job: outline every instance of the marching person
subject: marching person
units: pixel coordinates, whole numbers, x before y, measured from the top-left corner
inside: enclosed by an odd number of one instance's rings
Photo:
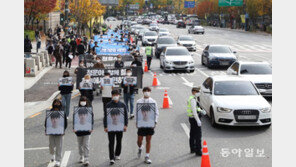
[[[93,68],[95,68],[104,69],[105,67],[100,57],[98,55],[96,58],[96,64],[94,64]]]
[[[124,66],[124,62],[122,60],[122,56],[120,55],[117,56],[117,61],[115,61],[114,67],[117,68],[123,68]]]
[[[83,42],[80,42],[77,47],[77,51],[79,55],[79,63],[82,61],[84,61],[84,54],[86,50],[85,46],[84,46]]]
[[[200,87],[193,87],[191,93],[192,93],[187,102],[187,116],[189,117],[190,129],[190,134],[189,141],[191,153],[195,153],[197,157],[202,155],[201,136],[202,138],[201,126],[201,122],[199,113],[201,113],[205,114],[205,111],[200,109],[200,108],[197,104],[197,97],[199,96],[200,92]]]
[[[54,48],[52,40],[51,42],[50,40],[49,44],[46,49],[48,52],[49,57],[50,61],[49,59],[50,65],[51,66],[52,66],[53,54]]]
[[[153,55],[152,52],[153,52],[153,48],[151,46],[147,46],[145,49],[146,56],[147,58],[147,62],[148,70],[150,70],[150,67]]]
[[[62,68],[62,57],[63,51],[62,46],[59,41],[58,43],[55,47],[55,49],[53,53],[56,60],[55,68],[57,68],[58,64],[60,64],[60,68]]]
[[[74,86],[72,82],[71,85],[62,85],[58,84],[58,85],[60,92],[60,93],[62,97],[62,103],[68,120],[69,115],[70,105],[71,100],[71,96],[73,89]],[[70,76],[70,75],[69,71],[65,70],[63,74],[63,78],[71,77]]]
[[[48,135],[49,137],[49,150],[52,157],[50,161],[52,162],[56,161],[55,167],[59,167],[61,163],[62,154],[63,140],[63,135]],[[52,104],[52,108],[51,111],[61,111],[62,109],[62,104],[60,100],[56,99],[55,99]],[[67,123],[66,114],[64,116],[64,132],[67,127]],[[44,126],[46,127],[46,120]]]
[[[93,97],[93,91],[95,90],[94,87],[94,83],[89,79],[91,78],[90,75],[86,74],[88,75],[85,75],[83,80],[81,81],[79,85],[79,89],[81,96],[86,96],[89,101],[90,105],[92,105]]]
[[[143,148],[142,143],[144,137],[146,137],[146,150],[145,163],[149,164],[153,163],[152,162],[149,157],[150,155],[151,142],[152,136],[154,133],[154,131],[155,127],[154,128],[138,128],[138,133],[137,131],[138,137],[138,142],[137,140],[138,150],[138,158],[142,157],[141,156],[141,153]],[[159,113],[156,101],[150,97],[151,91],[152,90],[148,87],[144,87],[143,90],[144,97],[138,100],[137,103],[155,103],[155,126],[156,126],[158,120],[159,114]]]
[[[79,153],[80,157],[79,159],[79,163],[84,163],[85,166],[88,166],[89,164],[89,148],[90,138],[92,131],[75,131],[73,130],[75,133],[77,137]],[[88,98],[84,96],[81,96],[78,106],[81,107],[91,107],[91,103],[90,105]],[[94,123],[94,115],[92,112],[92,126]]]
[[[119,102],[120,96],[120,94],[118,90],[114,90],[111,92],[112,96],[112,101],[107,104],[105,109],[104,110],[104,130],[107,134],[108,132],[109,148],[109,153],[110,165],[113,165],[115,162],[115,160],[120,160],[120,158],[122,143],[123,132],[121,131],[108,131],[107,122],[107,112],[106,108],[123,108],[124,112],[124,127],[123,131],[126,132],[128,124],[128,120],[127,111],[125,104],[120,101]],[[115,154],[114,152],[115,136],[116,138],[116,145]]]
[[[126,77],[125,77],[122,82],[121,85],[122,89],[123,87],[124,95],[124,100],[126,107],[127,105],[127,110],[129,111],[130,115],[130,119],[133,119],[134,117],[133,111],[134,105],[135,89],[136,85],[132,84],[130,84],[130,85],[126,83],[124,85],[124,81]],[[132,75],[132,73],[131,69],[126,69],[126,71],[127,77],[131,77]],[[130,102],[130,105],[127,104]]]
[[[106,105],[112,100],[112,96],[111,92],[113,89],[113,83],[110,83],[110,85],[102,85],[104,79],[111,79],[110,77],[110,73],[106,72],[105,74],[104,72],[104,77],[102,78],[100,82],[101,84],[102,95],[103,109],[105,109]]]

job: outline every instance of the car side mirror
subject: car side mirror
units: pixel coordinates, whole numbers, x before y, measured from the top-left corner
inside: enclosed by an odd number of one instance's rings
[[[232,52],[235,54],[238,52],[234,51]]]

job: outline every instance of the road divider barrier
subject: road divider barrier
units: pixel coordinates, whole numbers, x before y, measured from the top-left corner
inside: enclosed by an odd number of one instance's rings
[[[163,109],[167,109],[171,107],[168,106],[170,105],[169,102],[167,91],[166,89],[165,92],[163,100]]]
[[[24,75],[28,77],[35,77],[44,67],[48,67],[49,65],[49,57],[47,51],[42,51],[42,52],[35,54],[37,53],[30,53],[30,56],[24,58],[24,66],[25,68]]]
[[[157,77],[156,78],[156,73],[154,73],[153,81],[152,86],[158,86]]]
[[[206,141],[203,142],[202,156],[201,163],[201,167],[211,167],[210,162],[209,154]]]

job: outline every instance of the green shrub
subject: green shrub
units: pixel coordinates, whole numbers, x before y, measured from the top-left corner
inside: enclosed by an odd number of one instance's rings
[[[34,41],[35,39],[35,32],[32,30],[24,30],[24,39],[27,34],[28,36],[31,41]]]

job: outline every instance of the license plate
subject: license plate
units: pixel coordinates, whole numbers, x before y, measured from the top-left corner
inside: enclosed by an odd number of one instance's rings
[[[256,116],[254,115],[240,115],[239,114],[238,119],[243,120],[255,120],[256,118]]]
[[[229,65],[229,62],[220,62],[220,65]]]

